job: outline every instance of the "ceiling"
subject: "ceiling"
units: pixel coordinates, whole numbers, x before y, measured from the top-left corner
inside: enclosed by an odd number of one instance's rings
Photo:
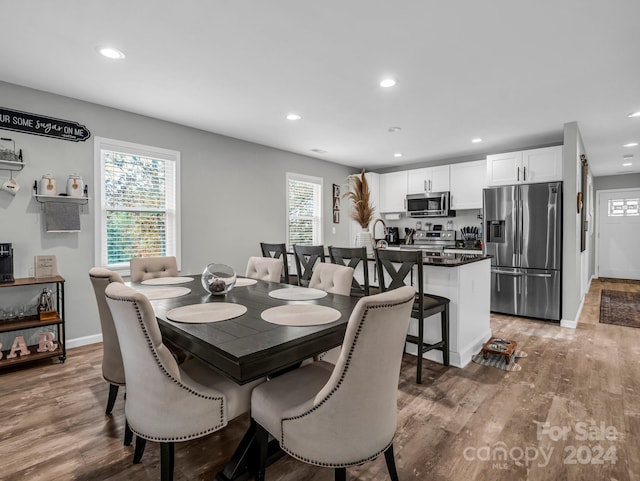
[[[0,0],[4,13],[0,46],[0,80],[165,120],[354,167],[378,170],[399,165],[465,158],[480,158],[490,153],[562,142],[563,123],[578,121],[594,176],[640,170],[640,147],[624,148],[623,143],[640,142],[640,118],[628,118],[630,112],[640,111],[640,2],[636,0],[538,0],[534,2],[460,0],[342,1],[261,0],[213,1],[125,0]],[[115,46],[127,55],[125,60],[113,61],[97,55],[97,46]],[[398,79],[396,87],[383,89],[378,82],[388,76]],[[634,155],[632,167],[621,167],[624,155]],[[293,122],[284,117],[291,112],[303,117]],[[391,126],[402,127],[399,132],[388,132]],[[477,136],[485,141],[470,143]]]

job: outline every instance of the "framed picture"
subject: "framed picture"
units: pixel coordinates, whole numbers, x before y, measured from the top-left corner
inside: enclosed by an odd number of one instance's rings
[[[336,224],[340,223],[340,186],[337,184],[333,184],[333,223]]]

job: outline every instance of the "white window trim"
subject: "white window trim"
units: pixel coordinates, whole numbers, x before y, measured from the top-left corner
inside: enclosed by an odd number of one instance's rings
[[[94,266],[103,266],[102,257],[102,247],[105,236],[103,221],[104,192],[102,188],[104,166],[101,153],[102,150],[120,150],[154,158],[174,161],[176,166],[175,179],[175,241],[175,255],[177,262],[178,270],[181,270],[181,198],[180,163],[181,153],[177,151],[123,141],[95,136],[94,141],[94,187],[95,195],[94,206],[95,218],[94,233],[95,237],[94,254]],[[130,275],[129,264],[120,268],[113,269],[123,276]]]
[[[320,234],[320,244],[324,246],[324,212],[323,207],[324,191],[323,178],[314,176],[290,172],[286,172],[285,181],[285,186],[286,208],[285,212],[286,220],[286,243],[288,249],[292,249],[293,246],[288,245],[290,236],[289,213],[289,180],[295,180],[318,184],[320,187],[320,197],[319,201],[320,205],[320,212],[321,220],[319,224]]]

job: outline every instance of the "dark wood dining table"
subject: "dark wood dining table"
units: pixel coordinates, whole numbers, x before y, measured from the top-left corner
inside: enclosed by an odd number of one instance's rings
[[[273,290],[293,287],[290,285],[258,280],[255,285],[236,287],[224,296],[209,295],[202,286],[199,275],[193,275],[193,281],[178,286],[191,288],[190,294],[178,297],[151,301],[164,338],[212,367],[239,384],[274,375],[296,367],[303,361],[341,344],[349,317],[359,298],[328,293],[325,297],[304,301],[290,301],[273,298],[268,293]],[[332,307],[340,312],[340,319],[327,324],[306,326],[287,326],[270,323],[262,319],[261,314],[264,310],[278,306],[301,303]],[[174,322],[167,318],[167,312],[178,307],[213,302],[225,302],[241,304],[247,308],[246,314],[229,320],[200,324]],[[243,480],[250,478],[254,443],[255,427],[252,422],[235,452],[223,470],[215,476],[217,481]],[[270,446],[269,457],[271,461],[282,455],[275,442]]]

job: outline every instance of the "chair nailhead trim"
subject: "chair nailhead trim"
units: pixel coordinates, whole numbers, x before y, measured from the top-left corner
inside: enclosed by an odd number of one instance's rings
[[[350,349],[345,363],[344,368],[336,385],[320,402],[306,412],[295,417],[283,418],[281,421],[281,436],[280,445],[285,452],[297,459],[306,463],[324,467],[329,467],[338,468],[359,465],[377,458],[380,454],[387,450],[393,441],[393,438],[385,448],[366,458],[359,460],[340,464],[328,463],[311,459],[301,456],[287,448],[284,443],[284,421],[300,419],[309,415],[318,409],[336,393],[343,383],[350,366],[350,362],[353,355],[354,349],[358,341],[369,310],[392,307],[408,303],[412,303],[414,298],[412,297],[404,301],[368,306],[363,314],[356,330],[353,343]]]

